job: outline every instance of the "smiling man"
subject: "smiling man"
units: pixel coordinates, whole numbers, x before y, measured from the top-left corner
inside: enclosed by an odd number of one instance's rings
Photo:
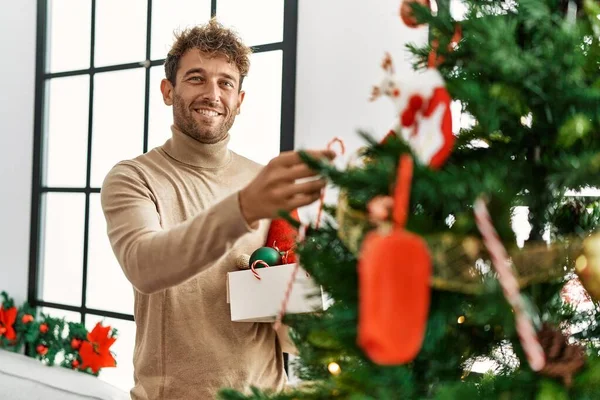
[[[242,90],[243,79],[249,71],[249,50],[234,33],[212,20],[208,24],[187,30],[178,35],[165,63],[166,78],[160,84],[165,104],[173,107],[172,136],[166,143],[134,159],[120,162],[110,171],[103,184],[101,196],[110,242],[125,275],[134,288],[135,300],[136,341],[134,354],[135,384],[131,391],[132,399],[213,399],[218,388],[230,386],[244,391],[252,385],[265,388],[281,389],[285,383],[282,349],[286,340],[285,335],[278,336],[270,324],[231,322],[226,296],[226,273],[235,270],[235,260],[241,254],[248,254],[265,243],[269,222],[281,210],[289,211],[316,201],[325,183],[322,179],[304,179],[315,176],[295,152],[283,153],[263,167],[229,150],[229,131],[241,109],[245,94]],[[312,151],[314,157],[334,158],[330,151]]]

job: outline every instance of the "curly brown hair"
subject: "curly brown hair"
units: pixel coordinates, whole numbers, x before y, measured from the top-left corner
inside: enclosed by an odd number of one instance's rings
[[[236,32],[223,26],[213,17],[207,24],[197,26],[183,30],[175,35],[175,41],[170,50],[164,64],[166,77],[175,87],[176,81],[176,75],[179,65],[180,58],[190,49],[197,49],[212,56],[219,55],[223,55],[227,58],[229,62],[235,64],[240,73],[240,91],[244,77],[248,74],[250,63],[249,57],[252,51],[248,46],[244,45],[241,39]]]

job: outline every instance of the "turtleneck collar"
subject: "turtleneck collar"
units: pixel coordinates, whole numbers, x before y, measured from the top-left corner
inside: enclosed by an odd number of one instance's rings
[[[223,141],[212,144],[204,144],[190,137],[182,132],[173,125],[171,128],[172,136],[162,147],[167,154],[176,160],[191,166],[205,168],[217,168],[225,166],[231,159],[231,153],[228,148],[228,144],[230,140],[229,134]]]

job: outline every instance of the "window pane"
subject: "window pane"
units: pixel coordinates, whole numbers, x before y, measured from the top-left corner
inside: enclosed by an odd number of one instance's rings
[[[70,322],[81,323],[81,313],[53,308],[47,307],[41,307],[40,312],[55,318],[64,318],[65,322]]]
[[[282,56],[282,52],[278,50],[264,53],[257,53],[252,55],[251,64],[249,75],[243,82],[243,89],[247,92],[241,108],[241,113],[237,118],[231,130],[231,148],[238,153],[262,164],[266,164],[271,159],[279,154],[280,140],[281,106]]]
[[[100,371],[99,379],[109,383],[125,391],[129,391],[133,386],[133,353],[135,342],[135,323],[130,321],[103,317],[90,314],[86,317],[86,328],[91,331],[98,322],[101,322],[103,326],[109,326],[118,330],[118,334],[116,342],[112,345],[110,350],[114,353],[117,364],[117,368],[105,368]]]
[[[95,75],[93,130],[92,135],[92,155],[91,186],[100,187],[108,171],[119,161],[135,157],[142,153],[143,145],[144,102],[145,88],[145,71],[142,67],[137,69],[103,73]]]
[[[206,23],[210,18],[210,0],[154,0],[152,3],[152,16],[151,55],[152,59],[165,59],[174,39],[174,32],[183,29],[196,25]]]
[[[45,185],[52,187],[84,187],[86,183],[86,172],[89,102],[89,75],[50,79],[48,85],[48,123],[46,143],[46,154]]]
[[[85,195],[78,193],[47,193],[42,199],[45,212],[43,213],[42,248],[41,260],[43,261],[41,271],[42,292],[40,297],[44,301],[77,306],[81,306],[82,273],[85,202]]]
[[[171,132],[170,128],[173,122],[172,107],[166,105],[163,101],[162,94],[160,90],[160,84],[165,75],[164,68],[162,66],[150,68],[150,94],[149,117],[149,127],[148,150],[163,144],[167,139],[171,137]]]
[[[284,0],[256,0],[252,1],[244,0],[218,0],[217,5],[217,14],[219,21],[226,26],[234,28],[240,35],[244,41],[246,45],[255,45],[279,42],[283,41],[283,20]]]
[[[147,0],[97,0],[96,5],[96,29],[94,63],[95,67],[117,64],[127,63],[145,60],[147,17]]]
[[[48,2],[48,71],[55,72],[90,68],[91,23],[91,0],[54,0]]]
[[[90,198],[90,216],[88,252],[87,291],[86,306],[90,308],[118,312],[128,314],[133,314],[133,288],[124,275],[112,250],[107,236],[105,219],[101,207],[99,194],[92,194]]]

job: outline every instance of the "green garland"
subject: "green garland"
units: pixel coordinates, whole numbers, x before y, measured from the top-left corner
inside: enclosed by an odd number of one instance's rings
[[[45,365],[54,366],[58,355],[62,355],[63,359],[60,363],[62,367],[97,376],[102,368],[116,365],[113,352],[108,349],[117,338],[117,330],[109,327],[103,327],[99,322],[90,333],[82,323],[67,322],[62,318],[58,318],[42,313],[37,317],[37,310],[26,302],[20,307],[16,307],[14,301],[4,290],[0,295],[0,348],[17,353],[24,350],[26,356],[37,359]],[[91,353],[81,351],[84,346],[94,349]],[[108,345],[104,344],[109,341]]]

